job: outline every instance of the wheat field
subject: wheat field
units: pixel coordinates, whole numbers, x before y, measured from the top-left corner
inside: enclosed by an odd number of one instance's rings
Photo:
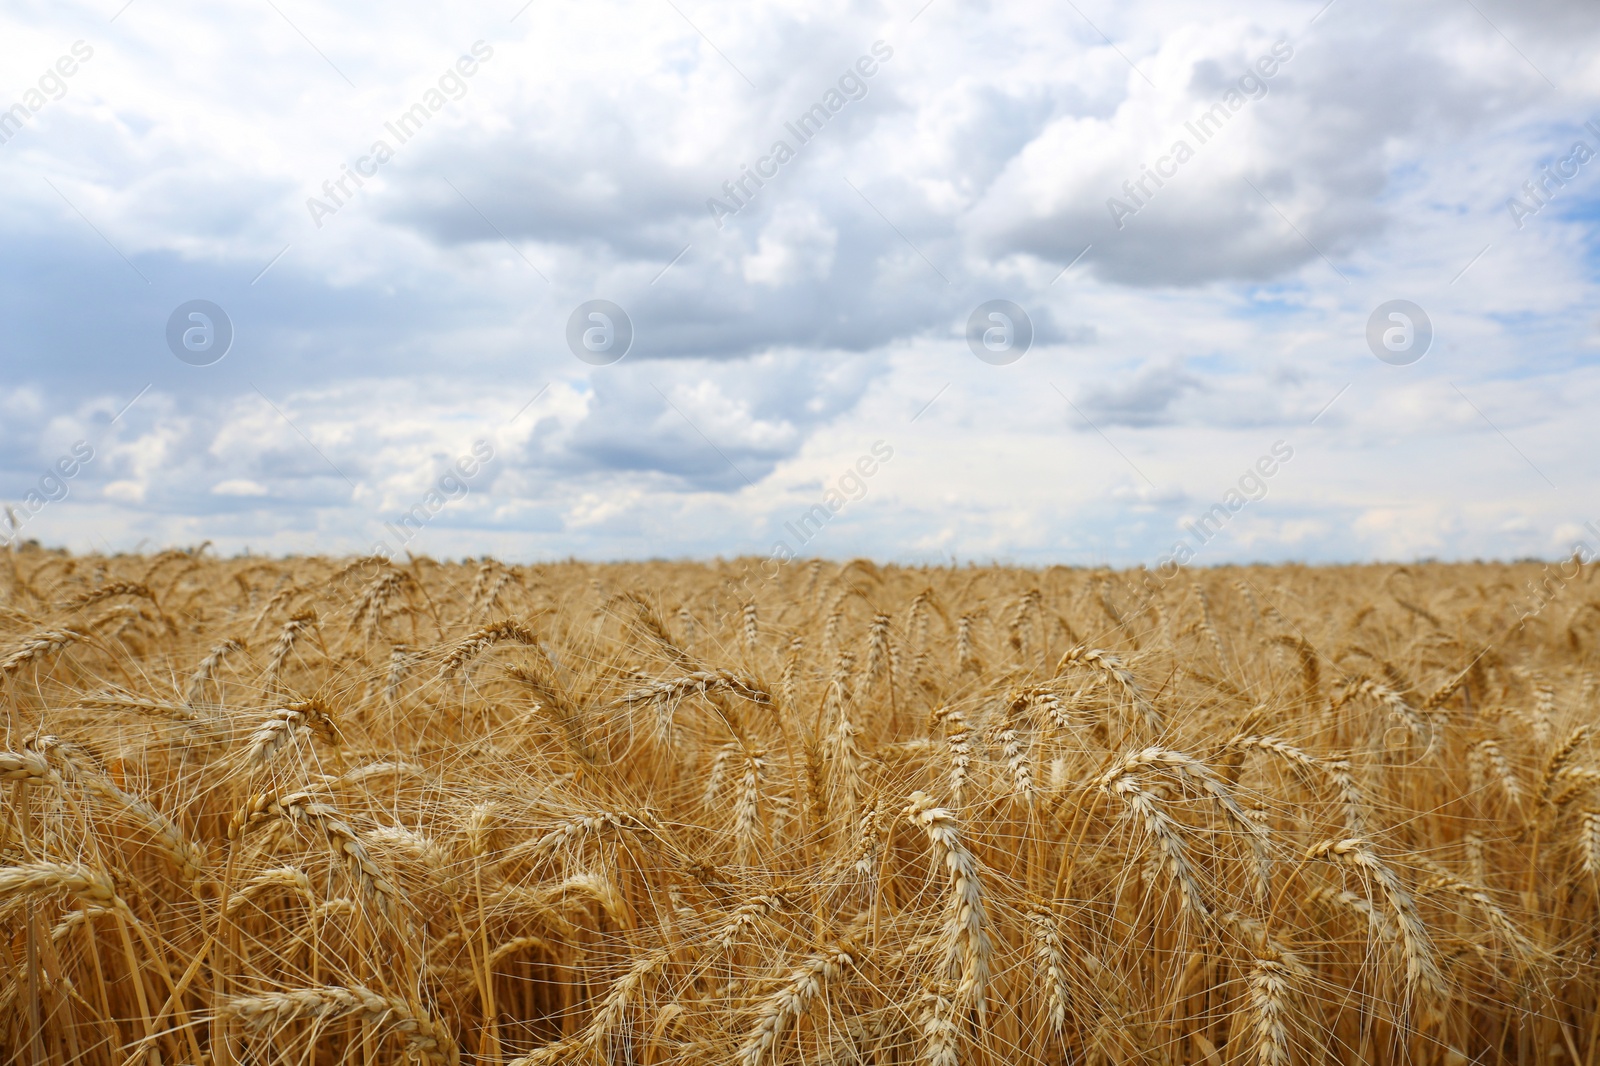
[[[737,562],[513,566],[487,561],[218,558],[202,549],[138,557],[11,551],[0,568],[0,675],[7,707],[0,756],[0,1061],[7,1063],[362,1063],[1008,1064],[1595,1063],[1600,1036],[1600,765],[1591,742],[1600,611],[1587,566],[1554,580],[1537,564],[1221,568],[1178,573],[794,562],[777,570]]]

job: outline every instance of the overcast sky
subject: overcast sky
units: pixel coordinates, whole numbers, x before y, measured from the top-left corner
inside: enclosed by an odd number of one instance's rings
[[[1152,565],[1185,543],[1193,562],[1561,556],[1600,514],[1600,157],[1600,6],[1579,0],[975,3],[960,0],[732,5],[683,0],[313,4],[307,0],[11,0],[0,22],[0,481],[25,536],[82,550],[214,543],[226,552],[394,550],[518,559],[769,554],[780,541],[800,555]],[[592,300],[610,301],[627,318],[575,316]],[[988,318],[997,299],[1026,314]]]

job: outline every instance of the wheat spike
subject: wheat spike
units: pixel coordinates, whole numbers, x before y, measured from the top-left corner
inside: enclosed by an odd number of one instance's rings
[[[107,875],[84,865],[44,861],[0,868],[0,909],[23,897],[59,893],[65,893],[87,904],[126,910],[126,905],[117,894],[114,884]]]
[[[441,664],[438,676],[441,680],[452,676],[484,651],[495,644],[509,641],[523,645],[537,645],[538,641],[535,635],[517,622],[510,620],[503,620],[482,627],[457,644]]]
[[[397,997],[385,996],[362,987],[325,986],[231,998],[225,1003],[220,1012],[222,1018],[253,1030],[278,1030],[291,1021],[302,1019],[325,1021],[354,1016],[382,1028],[398,1032],[404,1036],[411,1050],[432,1062],[458,1066],[460,1059],[456,1044],[439,1022],[422,1010]]]
[[[1366,842],[1355,838],[1318,843],[1306,852],[1307,858],[1339,862],[1356,868],[1377,882],[1393,915],[1405,958],[1405,982],[1413,1002],[1417,1002],[1426,1020],[1434,1020],[1448,994],[1443,977],[1438,968],[1431,939],[1418,913],[1413,899],[1394,872],[1379,860]]]
[[[24,639],[0,659],[0,676],[12,676],[27,665],[54,654],[74,643],[88,639],[83,632],[69,628],[51,630],[41,630]]]
[[[761,1066],[774,1055],[776,1046],[788,1026],[808,1013],[828,982],[837,980],[844,972],[855,965],[853,945],[840,945],[825,953],[810,957],[791,975],[786,985],[768,999],[762,1007],[756,1023],[739,1053],[739,1066]]]
[[[942,937],[947,977],[956,982],[956,997],[959,1002],[973,1006],[982,1017],[986,1012],[986,992],[992,947],[981,881],[976,861],[962,841],[956,817],[948,810],[937,806],[927,793],[915,792],[905,810],[905,817],[925,832],[950,880],[950,888]]]

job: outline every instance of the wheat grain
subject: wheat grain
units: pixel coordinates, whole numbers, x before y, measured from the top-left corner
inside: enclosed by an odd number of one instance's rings
[[[73,930],[86,925],[95,918],[114,915],[116,908],[91,904],[87,904],[79,908],[64,914],[51,931],[51,941],[58,942],[69,936]]]
[[[1161,854],[1162,866],[1177,887],[1184,907],[1202,916],[1209,916],[1210,910],[1189,855],[1187,847],[1171,817],[1163,810],[1156,795],[1142,787],[1134,776],[1119,776],[1101,786],[1106,792],[1121,800],[1155,842]]]
[[[59,776],[46,758],[34,751],[13,752],[9,751],[0,751],[0,781],[20,782],[59,783]]]
[[[355,605],[349,625],[350,630],[361,628],[365,622],[365,633],[368,639],[375,639],[378,635],[390,602],[414,580],[406,572],[397,570],[384,570],[362,592]]]
[[[960,1066],[962,1059],[962,1044],[960,1030],[955,1021],[954,991],[946,987],[941,987],[936,990],[924,993],[920,1023],[923,1039],[922,1061],[928,1066]]]
[[[757,858],[761,826],[761,808],[762,788],[766,764],[764,751],[750,751],[745,753],[745,768],[739,791],[734,818],[734,834],[739,860],[748,865]]]
[[[1552,738],[1555,707],[1555,689],[1547,682],[1539,679],[1534,686],[1536,700],[1531,716],[1535,743],[1542,747],[1550,743]]]
[[[791,908],[793,904],[784,891],[774,891],[761,894],[741,905],[724,921],[714,937],[714,944],[720,951],[730,951],[763,920]]]
[[[1419,886],[1419,895],[1442,889],[1456,893],[1473,904],[1481,912],[1491,928],[1526,961],[1534,956],[1537,950],[1529,938],[1493,900],[1483,888],[1442,871]]]
[[[626,692],[616,700],[618,705],[629,706],[659,704],[674,704],[692,695],[704,695],[720,692],[727,692],[758,704],[771,704],[771,696],[752,679],[740,676],[726,670],[696,672],[683,676],[654,682],[647,686]]]
[[[1140,689],[1132,672],[1127,669],[1119,656],[1111,652],[1079,645],[1065,653],[1058,662],[1054,672],[1060,678],[1069,667],[1081,666],[1091,669],[1128,699],[1139,713],[1150,730],[1160,732],[1163,723],[1159,714]]]
[[[1228,741],[1228,747],[1237,750],[1259,750],[1276,756],[1297,768],[1320,773],[1332,783],[1340,796],[1346,829],[1353,833],[1364,832],[1366,824],[1365,800],[1355,782],[1350,763],[1343,758],[1325,759],[1314,756],[1280,738],[1268,736],[1240,736]]]
[[[743,629],[742,633],[745,651],[749,655],[753,655],[759,643],[759,635],[758,614],[756,605],[753,601],[743,604],[742,613]]]
[[[1254,854],[1255,887],[1258,897],[1265,898],[1270,886],[1271,868],[1268,833],[1238,802],[1226,785],[1208,766],[1189,755],[1170,749],[1153,746],[1125,754],[1120,762],[1100,776],[1096,783],[1102,790],[1119,793],[1137,810],[1161,842],[1175,873],[1187,869],[1186,860],[1180,862],[1173,846],[1182,844],[1170,830],[1172,824],[1154,808],[1152,794],[1137,786],[1128,786],[1131,777],[1153,769],[1176,771],[1181,780],[1194,783],[1214,800],[1229,820],[1242,831]],[[1182,878],[1187,884],[1190,873],[1182,873]]]
[[[995,736],[1001,745],[1007,770],[1012,782],[1012,792],[1026,805],[1032,807],[1035,789],[1030,751],[1031,738],[1019,727],[1018,716],[1012,713]]]
[[[1036,962],[1049,1006],[1048,1020],[1053,1034],[1059,1038],[1064,1037],[1068,1015],[1071,1011],[1071,996],[1067,973],[1067,954],[1054,916],[1046,907],[1036,906],[1027,913],[1035,949]]]
[[[336,808],[318,801],[308,793],[300,792],[281,797],[265,796],[257,799],[245,810],[240,829],[275,818],[291,824],[309,826],[323,835],[334,852],[347,860],[353,877],[371,901],[386,915],[393,914],[398,891],[374,862],[358,834],[340,817]]]
[[[1558,748],[1551,753],[1546,762],[1539,792],[1539,803],[1544,804],[1550,803],[1558,781],[1578,750],[1591,734],[1593,728],[1586,724],[1575,728]]]
[[[869,628],[867,653],[864,666],[865,684],[869,689],[886,676],[893,680],[893,652],[890,640],[890,618],[886,613],[877,612]]]
[[[1520,808],[1525,791],[1521,783],[1514,773],[1496,741],[1487,738],[1477,742],[1470,755],[1474,777],[1478,779],[1474,791],[1481,789],[1482,770],[1478,768],[1482,762],[1486,762],[1493,767],[1507,799],[1515,806]]]
[[[79,700],[81,706],[90,710],[128,711],[148,717],[159,718],[181,723],[192,723],[199,717],[192,707],[151,697],[142,697],[127,693],[108,690],[91,694]]]
[[[1589,809],[1581,813],[1579,836],[1581,863],[1582,870],[1592,878],[1600,878],[1600,810]]]
[[[170,860],[184,883],[193,884],[201,878],[205,871],[206,858],[204,846],[190,840],[169,817],[144,800],[126,793],[106,777],[98,773],[80,770],[71,776],[74,785],[137,824],[151,836]]]

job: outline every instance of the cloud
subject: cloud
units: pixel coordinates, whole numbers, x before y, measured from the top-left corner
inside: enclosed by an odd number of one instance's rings
[[[805,204],[783,205],[776,210],[761,231],[756,252],[742,258],[743,277],[747,282],[778,288],[806,279],[824,279],[831,273],[838,241],[838,231],[812,206]]]
[[[985,250],[1019,249],[1064,262],[1092,243],[1088,268],[1118,284],[1153,287],[1274,279],[1325,256],[1338,258],[1381,233],[1390,220],[1384,204],[1397,145],[1430,150],[1533,98],[1536,88],[1513,72],[1514,54],[1488,63],[1445,42],[1456,26],[1428,26],[1421,34],[1393,35],[1375,26],[1321,28],[1319,37],[1233,21],[1178,27],[1147,61],[1154,87],[1129,72],[1127,94],[1113,113],[1058,115],[1016,154],[971,212],[971,232]],[[1361,52],[1360,71],[1349,66],[1342,48]]]
[[[703,362],[682,364],[642,377],[596,376],[585,414],[573,427],[560,452],[546,456],[555,468],[591,472],[602,470],[660,474],[685,487],[737,492],[768,476],[779,462],[796,454],[813,428],[850,409],[876,375],[872,365],[838,355],[820,360],[797,353],[767,355],[742,366]],[[633,432],[616,432],[624,424]]]
[[[1091,418],[1104,424],[1140,427],[1174,424],[1178,416],[1172,407],[1189,392],[1204,389],[1206,384],[1201,379],[1187,372],[1180,361],[1143,367],[1132,378],[1088,388],[1082,397],[1083,405]]]
[[[268,487],[258,482],[245,478],[230,478],[216,484],[210,489],[213,494],[224,496],[251,497],[267,496],[270,491]]]
[[[97,456],[30,528],[76,545],[184,540],[300,550],[361,549],[477,438],[498,449],[479,483],[431,522],[418,549],[593,555],[726,552],[749,546],[874,439],[895,441],[896,462],[818,551],[995,553],[1015,559],[1148,562],[1169,545],[1168,511],[1214,494],[1276,439],[1294,441],[1296,463],[1215,554],[1293,552],[1307,556],[1544,552],[1600,485],[1571,451],[1600,392],[1596,375],[1594,234],[1600,174],[1588,168],[1520,230],[1504,201],[1600,118],[1600,14],[1577,0],[1425,2],[1390,11],[1271,2],[1245,16],[1142,1],[1095,18],[1041,21],[1027,4],[949,4],[919,14],[857,2],[697,11],[623,1],[531,7],[514,21],[417,3],[289,12],[316,48],[272,11],[183,13],[137,4],[96,37],[103,13],[27,0],[0,16],[0,66],[39,71],[76,40],[94,36],[95,59],[0,152],[10,211],[0,218],[1,495],[18,498],[78,439]],[[304,205],[480,39],[495,56],[320,228]],[[878,41],[894,54],[731,218],[706,209]],[[1435,323],[1434,349],[1413,367],[1380,365],[1365,348],[1367,315],[1394,297],[1419,302]],[[1036,325],[1033,349],[1005,368],[974,360],[962,333],[973,308],[993,298],[1019,302]],[[163,334],[174,307],[199,297],[224,306],[236,330],[228,357],[204,369],[174,359]],[[566,350],[567,316],[595,297],[626,308],[635,344],[620,364],[591,368]]]

